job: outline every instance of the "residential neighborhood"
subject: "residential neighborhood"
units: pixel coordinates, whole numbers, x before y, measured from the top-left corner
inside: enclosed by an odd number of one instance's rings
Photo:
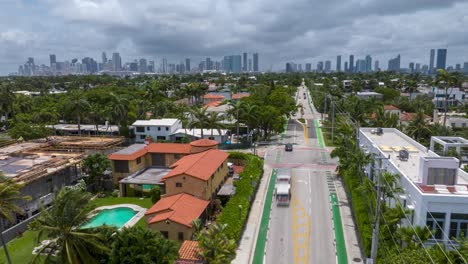
[[[128,79],[96,77],[87,87],[63,88],[64,93],[16,93],[15,79],[1,79],[3,96],[11,101],[2,101],[3,131],[0,142],[0,169],[3,176],[0,186],[14,186],[14,213],[2,219],[4,247],[13,261],[38,259],[44,263],[71,254],[63,251],[64,243],[84,243],[93,255],[80,257],[79,264],[89,260],[118,263],[117,258],[144,255],[151,259],[164,257],[168,263],[350,263],[364,263],[376,255],[385,263],[398,263],[399,253],[414,254],[424,247],[429,253],[424,258],[450,257],[453,263],[464,263],[468,186],[468,136],[465,121],[468,117],[463,88],[453,89],[457,95],[441,102],[438,95],[445,84],[437,81],[437,76],[419,77],[390,73],[378,73],[353,78],[338,74],[257,74],[254,79],[243,75],[221,75],[211,73],[181,80],[168,76],[137,77]],[[69,209],[76,216],[63,225],[56,222],[63,217]],[[130,254],[125,239],[140,247]],[[288,184],[281,185],[284,171],[288,172]],[[81,242],[79,236],[92,235],[92,239]],[[373,236],[380,241],[378,248],[372,242]],[[69,238],[66,230],[73,230],[75,237]],[[415,243],[413,233],[423,237]]]

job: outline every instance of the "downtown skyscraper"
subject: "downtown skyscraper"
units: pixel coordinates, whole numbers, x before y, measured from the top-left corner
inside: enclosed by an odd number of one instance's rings
[[[249,71],[248,70],[248,60],[247,55],[248,57],[247,53],[244,52],[243,55],[243,61],[242,70],[245,72]]]
[[[350,55],[349,58],[349,63],[348,72],[354,72],[354,55]]]
[[[432,73],[434,70],[434,65],[435,51],[436,50],[432,49],[430,51],[430,58],[429,69],[429,73]]]
[[[339,72],[341,71],[341,55],[338,55],[336,61],[336,71]]]
[[[259,70],[259,57],[258,53],[254,53],[253,56],[253,70],[254,72],[258,72]]]
[[[437,52],[437,57],[436,68],[439,69],[446,69],[446,65],[447,49],[438,49]]]

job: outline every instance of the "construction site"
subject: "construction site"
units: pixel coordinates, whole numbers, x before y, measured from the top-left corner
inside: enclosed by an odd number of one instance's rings
[[[24,142],[13,142],[13,144],[0,148],[0,173],[7,177],[25,185],[21,190],[21,194],[31,196],[31,201],[22,201],[19,205],[24,209],[25,215],[18,215],[16,224],[21,222],[37,214],[41,208],[49,206],[52,201],[54,191],[58,190],[62,187],[76,184],[83,176],[80,166],[82,160],[88,155],[92,153],[99,152],[106,154],[117,151],[125,140],[121,137],[87,137],[69,136],[67,137],[55,136],[44,139]]]

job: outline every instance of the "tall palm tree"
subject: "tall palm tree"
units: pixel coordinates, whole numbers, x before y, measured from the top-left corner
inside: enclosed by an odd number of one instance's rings
[[[448,99],[450,95],[450,93],[448,93],[448,89],[457,85],[459,77],[456,73],[449,73],[443,69],[437,69],[438,73],[434,82],[435,85],[441,85],[443,88],[445,92],[444,101],[444,111],[443,126],[446,127],[446,119],[448,108]],[[448,130],[447,129],[446,132],[446,136],[448,132]]]
[[[421,241],[423,243],[427,241],[433,235],[431,231],[426,227],[417,226],[411,227],[412,226],[408,226],[406,227],[401,227],[397,229],[396,236],[399,241],[401,246],[405,245],[405,246],[413,249],[422,247]]]
[[[53,200],[51,208],[42,212],[39,217],[30,224],[30,228],[38,232],[37,240],[39,241],[45,237],[52,239],[54,241],[41,249],[36,256],[35,260],[44,253],[48,251],[46,261],[53,253],[58,251],[58,257],[61,263],[75,264],[98,263],[97,255],[103,252],[109,252],[110,250],[101,234],[94,229],[82,229],[81,227],[88,219],[88,214],[92,209],[89,201],[92,195],[79,190],[75,190],[65,187],[58,192]]]
[[[416,114],[415,119],[410,122],[406,129],[407,133],[417,141],[419,141],[423,136],[430,135],[431,133],[430,127],[428,125],[425,119],[425,115],[423,111],[419,110]]]
[[[230,117],[234,117],[236,120],[236,129],[237,143],[239,140],[239,127],[240,117],[242,117],[243,113],[243,106],[244,106],[242,101],[238,100],[239,101],[231,101],[228,103],[229,107],[228,114]]]
[[[111,116],[114,122],[120,126],[125,125],[128,117],[129,107],[129,103],[128,99],[124,96],[115,94],[114,93],[110,93],[111,98],[110,102]]]
[[[207,109],[206,107],[200,108],[199,108],[195,106],[190,109],[191,121],[190,120],[188,126],[190,129],[199,128],[201,129],[201,138],[203,139],[204,137],[203,128],[206,128],[208,123],[208,116]]]
[[[15,94],[12,92],[10,87],[6,85],[2,84],[0,88],[0,117],[2,113],[5,117],[6,122],[9,118],[11,113],[13,112],[13,108],[14,102],[16,98]]]
[[[224,120],[223,116],[219,114],[216,112],[210,112],[209,114],[208,112],[207,124],[207,128],[211,129],[211,136],[213,136],[213,130],[217,130],[220,136],[221,136],[221,129],[225,128],[226,127],[224,123],[222,123]]]
[[[4,219],[12,223],[14,223],[16,219],[14,215],[15,213],[22,214],[24,213],[22,208],[17,205],[18,201],[26,200],[30,200],[32,198],[28,196],[21,195],[20,190],[25,184],[19,184],[10,179],[6,178],[1,172],[0,174],[0,237],[1,241],[8,263],[11,263],[10,257],[3,236],[3,221]]]
[[[67,103],[68,107],[72,114],[76,117],[78,129],[78,134],[81,135],[81,121],[85,112],[89,110],[90,106],[90,104],[86,98],[85,97],[84,93],[80,91],[75,91],[71,93]]]

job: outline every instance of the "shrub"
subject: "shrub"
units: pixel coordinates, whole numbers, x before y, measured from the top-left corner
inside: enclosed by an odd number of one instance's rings
[[[244,171],[240,175],[240,179],[235,182],[236,192],[234,196],[228,201],[221,214],[217,222],[228,225],[224,231],[228,238],[238,241],[240,238],[242,230],[246,220],[250,208],[251,202],[256,190],[263,172],[263,161],[259,158],[251,154],[248,154],[236,152],[231,152],[229,158],[246,160]]]

